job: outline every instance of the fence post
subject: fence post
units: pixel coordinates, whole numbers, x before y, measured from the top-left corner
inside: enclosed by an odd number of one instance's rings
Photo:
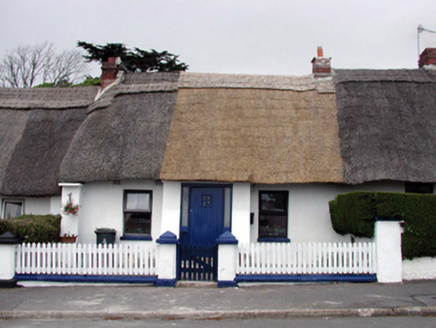
[[[20,243],[22,239],[17,235],[10,232],[6,232],[0,236],[0,288],[11,288],[16,286],[16,281],[13,279],[15,275],[16,253],[16,245]]]
[[[218,245],[218,277],[217,286],[218,288],[229,287],[236,287],[236,283],[235,279],[236,275],[236,266],[238,254],[238,241],[233,234],[227,231],[220,236],[216,241]]]
[[[175,287],[176,282],[177,268],[177,236],[171,232],[167,231],[159,237],[156,241],[158,245],[157,270],[158,279],[156,281],[155,285],[158,287]]]
[[[375,232],[377,273],[377,280],[381,283],[393,283],[402,282],[402,262],[401,239],[401,235],[403,231],[399,221],[395,219],[387,220],[376,218]]]

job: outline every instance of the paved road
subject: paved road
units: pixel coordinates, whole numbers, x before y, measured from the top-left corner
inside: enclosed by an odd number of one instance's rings
[[[399,284],[380,284],[376,283],[360,284],[343,283],[339,284],[305,284],[267,285],[225,289],[209,288],[162,288],[133,286],[129,287],[117,287],[104,285],[94,286],[0,289],[0,318],[41,319],[174,319],[260,319],[298,317],[333,317],[342,316],[357,317],[405,315],[436,315],[436,281],[422,281]]]
[[[267,327],[284,328],[292,327],[295,328],[328,328],[349,327],[358,328],[381,327],[410,328],[410,327],[433,328],[436,326],[436,318],[426,317],[374,317],[372,318],[308,318],[274,319],[230,320],[220,320],[216,321],[208,320],[196,320],[198,321],[186,320],[174,321],[150,320],[146,321],[138,320],[131,321],[127,320],[117,320],[113,321],[103,320],[0,320],[0,326],[6,328],[28,328],[37,327],[52,328],[63,327],[67,328],[86,327],[100,328],[123,327],[129,328],[134,327],[157,328],[202,328],[206,327],[211,328],[219,327],[234,328],[263,328]]]

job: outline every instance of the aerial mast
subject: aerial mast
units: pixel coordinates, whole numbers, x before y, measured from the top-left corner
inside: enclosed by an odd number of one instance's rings
[[[436,35],[436,31],[434,31],[427,29],[423,28],[423,27],[420,23],[417,28],[417,38],[418,56],[418,60],[421,53],[420,48],[420,34],[425,31],[426,32],[435,33]]]

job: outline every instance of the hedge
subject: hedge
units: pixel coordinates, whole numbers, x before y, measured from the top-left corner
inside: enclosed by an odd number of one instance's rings
[[[375,218],[386,219],[396,218],[405,222],[404,232],[402,235],[402,249],[403,257],[410,259],[415,257],[436,256],[436,195],[430,194],[412,194],[377,192],[354,192],[339,195],[329,203],[331,219],[333,228],[338,234],[351,234],[357,237],[374,237]]]
[[[18,235],[24,238],[23,242],[36,243],[44,243],[57,242],[59,241],[60,229],[61,215],[22,215],[22,216],[0,220],[0,234],[2,234],[9,231]]]

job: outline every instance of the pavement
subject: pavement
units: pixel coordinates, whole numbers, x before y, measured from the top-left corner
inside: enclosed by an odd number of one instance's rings
[[[385,316],[436,316],[436,281],[415,281],[393,284],[361,283],[259,284],[247,284],[234,288],[219,289],[210,284],[185,283],[176,288],[160,288],[142,285],[117,286],[109,285],[89,285],[54,287],[25,287],[9,289],[0,289],[0,319],[92,319],[117,320],[154,319],[169,320],[186,319],[190,320],[203,319],[240,319],[310,317],[362,317]]]

